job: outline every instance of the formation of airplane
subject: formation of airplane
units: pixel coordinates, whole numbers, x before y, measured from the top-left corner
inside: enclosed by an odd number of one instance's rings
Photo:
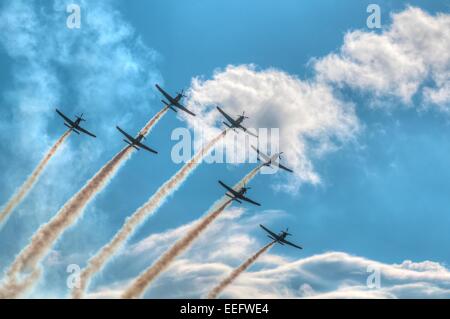
[[[263,165],[268,166],[277,166],[282,169],[292,173],[294,171],[286,167],[279,163],[279,160],[281,160],[281,156],[282,152],[269,156],[263,153],[252,145],[251,147],[257,152],[257,159],[260,161],[264,161]]]
[[[197,116],[196,115],[181,104],[180,101],[183,97],[185,97],[183,89],[180,93],[177,93],[176,97],[173,97],[165,91],[157,84],[156,83],[156,87],[163,95],[168,101],[164,100],[161,100],[165,105],[175,112],[177,112],[177,110],[173,107],[175,107],[182,110],[187,113],[193,116]]]
[[[234,189],[228,186],[221,181],[219,181],[219,184],[224,187],[228,191],[225,195],[229,197],[234,201],[241,203],[244,201],[248,202],[257,206],[261,206],[262,205],[250,199],[243,195],[252,187],[242,187],[238,190],[234,190]]]
[[[123,134],[123,135],[127,138],[122,140],[137,150],[141,148],[153,153],[157,154],[158,152],[140,142],[146,137],[144,135],[140,133],[135,137],[132,136],[127,133],[118,126],[116,126],[117,130]]]
[[[303,249],[302,247],[297,245],[290,242],[285,239],[287,236],[291,236],[287,229],[284,231],[282,231],[278,234],[275,233],[270,230],[264,226],[260,224],[260,227],[270,235],[267,235],[267,236],[276,242],[282,245],[284,245],[286,244],[294,247],[299,249]]]
[[[262,205],[245,196],[247,192],[251,187],[244,186],[236,190],[221,181],[218,183],[228,191],[224,195],[241,204],[244,201],[260,207]],[[173,97],[156,84],[156,88],[161,92],[168,101],[162,100],[165,105],[175,112],[179,109],[195,117],[195,114],[189,110],[180,103],[181,99],[186,96],[182,92]],[[248,131],[248,129],[242,125],[243,121],[248,118],[244,112],[235,119],[229,115],[217,105],[217,110],[223,115],[228,122],[223,122],[227,127],[236,131],[235,129],[240,129],[257,138],[258,136]],[[264,166],[277,166],[284,170],[292,173],[293,171],[280,163],[282,152],[270,156],[261,152],[259,149],[251,146],[257,153],[257,160],[262,161]],[[138,150],[141,148],[156,154],[159,153],[141,142],[146,137],[140,132],[135,138],[123,130],[118,126],[116,126],[118,131],[125,136],[124,141],[132,147]],[[81,132],[95,138],[96,136],[80,126],[80,123],[84,121],[83,114],[76,116],[76,120],[71,120],[56,108],[56,112],[65,120],[64,125],[78,134]],[[303,248],[286,240],[286,237],[291,235],[287,229],[277,234],[264,226],[260,225],[263,230],[268,233],[269,238],[282,245],[289,245],[299,249]]]
[[[224,125],[238,132],[234,129],[239,128],[243,130],[243,131],[248,133],[248,134],[253,136],[257,138],[258,136],[254,134],[251,132],[241,124],[244,120],[249,118],[245,115],[245,111],[235,119],[234,119],[220,108],[219,106],[216,106],[217,110],[224,116],[229,123],[225,122],[223,122]]]
[[[68,127],[71,130],[78,134],[81,132],[90,136],[96,138],[96,136],[80,126],[80,122],[87,121],[83,118],[83,114],[79,115],[81,116],[76,116],[76,118],[74,121],[70,120],[67,116],[57,109],[56,110],[57,114],[61,116],[64,120],[64,125]]]

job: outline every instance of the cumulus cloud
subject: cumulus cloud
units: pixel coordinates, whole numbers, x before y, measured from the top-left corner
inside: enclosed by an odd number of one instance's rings
[[[320,182],[320,176],[314,169],[314,157],[325,153],[354,137],[360,127],[352,104],[342,98],[339,89],[348,87],[366,92],[376,98],[368,103],[378,104],[391,98],[398,98],[405,105],[413,105],[412,100],[418,94],[423,106],[433,105],[444,111],[450,111],[450,14],[431,15],[419,8],[409,7],[405,10],[392,15],[392,22],[379,33],[363,30],[350,31],[345,35],[342,46],[337,52],[312,60],[313,76],[308,80],[303,80],[278,69],[260,69],[252,65],[232,65],[220,70],[216,70],[211,78],[198,77],[193,79],[189,92],[188,105],[200,115],[200,119],[185,117],[193,128],[210,130],[222,124],[222,117],[213,107],[218,103],[230,114],[235,116],[245,110],[250,119],[245,123],[250,127],[280,128],[280,147],[295,170],[295,178],[280,186],[285,190],[296,191],[301,183],[306,182],[316,184]]]
[[[442,264],[431,261],[415,262],[407,260],[398,264],[388,264],[362,257],[355,256],[344,252],[328,252],[299,259],[277,256],[271,251],[266,254],[252,267],[223,292],[222,297],[229,298],[415,298],[450,298],[450,271]],[[161,278],[156,281],[146,296],[152,298],[194,298],[205,297],[209,290],[247,258],[265,243],[247,234],[259,234],[258,238],[265,238],[256,225],[263,220],[268,223],[279,217],[280,212],[263,212],[256,216],[244,216],[243,211],[232,209],[209,230],[208,230],[190,251],[179,258]],[[185,232],[190,224],[158,234],[154,234],[129,247],[120,257],[116,267],[123,269],[123,265],[140,265],[136,268],[146,267],[159,253],[159,249],[165,249]],[[88,296],[94,298],[117,297],[139,270],[134,268],[124,277],[113,283],[97,286]],[[380,273],[380,288],[368,288],[367,281],[374,269]]]
[[[392,23],[380,33],[370,32],[359,30],[348,32],[345,36],[343,44],[337,53],[333,53],[314,61],[314,66],[318,79],[340,85],[367,91],[377,97],[392,96],[400,98],[407,105],[411,104],[411,99],[418,93],[423,95],[424,102],[434,104],[448,111],[450,98],[450,15],[441,13],[433,16],[418,8],[410,7],[405,10],[392,15]]]
[[[279,128],[280,150],[286,153],[286,161],[294,168],[295,176],[288,188],[295,191],[300,183],[307,182],[315,184],[319,183],[320,179],[313,166],[312,157],[321,155],[333,149],[341,143],[353,138],[359,127],[358,120],[355,114],[353,105],[345,102],[336,97],[331,87],[323,83],[312,81],[303,81],[297,77],[276,69],[267,69],[261,70],[252,65],[230,65],[222,70],[216,70],[211,79],[194,78],[191,84],[187,103],[199,116],[201,120],[186,117],[190,125],[198,130],[207,128],[211,129],[224,120],[214,106],[218,104],[228,113],[233,116],[240,114],[244,111],[251,118],[244,123],[251,128]]]

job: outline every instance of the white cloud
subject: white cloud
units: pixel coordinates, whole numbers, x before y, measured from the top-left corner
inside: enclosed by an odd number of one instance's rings
[[[377,97],[388,96],[394,96],[400,98],[406,105],[410,104],[412,97],[418,93],[423,93],[425,102],[435,103],[440,107],[445,109],[449,107],[450,97],[450,14],[438,14],[433,16],[418,8],[410,7],[403,11],[392,15],[392,24],[380,33],[370,32],[359,30],[348,32],[344,38],[344,42],[338,53],[333,53],[314,61],[314,65],[318,79],[337,84],[368,91]]]
[[[389,264],[340,252],[328,252],[299,259],[295,259],[278,256],[269,251],[252,267],[224,291],[222,297],[231,298],[450,298],[450,271],[443,265],[433,261],[413,262],[408,260],[398,264]],[[204,297],[223,277],[264,244],[248,234],[259,234],[258,238],[264,238],[257,225],[261,221],[269,224],[278,214],[273,212],[264,212],[255,216],[247,217],[240,214],[226,214],[227,218],[222,218],[209,229],[188,252],[179,258],[160,279],[153,283],[146,296],[153,298],[195,298]],[[118,258],[122,260],[117,267],[122,269],[121,262],[129,265],[140,264],[139,269],[132,269],[125,279],[96,288],[90,293],[89,297],[96,298],[117,297],[133,277],[145,268],[165,249],[185,231],[185,225],[159,234],[154,234],[131,246]],[[373,272],[368,272],[369,266],[380,271],[380,288],[371,289],[366,286],[367,278]],[[155,253],[155,247],[160,248]],[[295,238],[300,242],[302,238]],[[303,252],[307,252],[307,246]]]
[[[312,158],[323,154],[335,148],[340,143],[352,139],[359,128],[358,120],[355,115],[353,105],[343,102],[334,95],[332,88],[324,83],[305,81],[280,70],[274,69],[259,70],[254,65],[243,65],[235,66],[231,65],[222,70],[216,70],[212,78],[207,80],[199,78],[194,78],[189,91],[188,105],[199,114],[199,118],[186,117],[192,127],[197,129],[207,127],[211,129],[218,123],[222,124],[223,118],[215,108],[216,103],[220,105],[231,115],[241,114],[243,110],[250,118],[245,124],[251,128],[280,128],[280,150],[286,153],[286,162],[295,169],[295,177],[289,185],[284,184],[284,188],[295,191],[300,183],[307,182],[315,184],[319,183],[320,179],[313,166]]]

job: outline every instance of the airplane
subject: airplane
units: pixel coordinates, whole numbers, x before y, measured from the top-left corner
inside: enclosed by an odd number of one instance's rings
[[[239,128],[251,135],[257,138],[258,136],[249,131],[243,126],[241,124],[244,120],[249,118],[245,115],[245,111],[235,119],[234,119],[226,113],[218,106],[216,106],[217,110],[224,116],[229,123],[223,122],[224,125],[236,131],[235,128]]]
[[[76,120],[74,121],[71,120],[60,111],[56,109],[57,114],[61,116],[64,120],[64,125],[68,127],[71,130],[78,134],[81,132],[90,136],[96,138],[96,135],[93,134],[81,127],[80,124],[81,122],[86,121],[83,117],[83,112],[80,116],[76,116]]]
[[[142,148],[150,152],[157,154],[158,152],[141,143],[141,141],[146,138],[145,137],[144,135],[139,133],[136,138],[133,137],[124,131],[118,126],[116,126],[117,130],[123,134],[123,135],[127,138],[122,140],[132,147],[138,150]]]
[[[303,248],[294,244],[290,242],[285,239],[287,236],[291,236],[293,234],[288,233],[288,228],[284,231],[282,231],[278,234],[275,233],[271,231],[264,226],[260,224],[260,227],[268,233],[269,233],[268,237],[272,239],[276,242],[282,245],[286,244],[294,247],[299,249],[303,249]]]
[[[243,187],[236,191],[222,182],[223,181],[219,181],[219,184],[224,187],[228,191],[225,195],[229,197],[233,200],[239,203],[242,203],[242,201],[246,201],[253,204],[257,206],[261,206],[262,205],[244,196],[244,194],[252,187]]]
[[[279,160],[281,160],[281,154],[283,154],[283,152],[277,153],[271,156],[271,157],[261,152],[256,148],[252,145],[251,147],[257,152],[257,160],[266,162],[262,165],[269,166],[277,166],[282,169],[292,173],[294,171],[286,167],[279,163]]]
[[[160,91],[169,102],[165,100],[161,100],[165,105],[175,112],[177,112],[177,110],[173,107],[176,107],[188,113],[193,116],[197,116],[195,114],[182,105],[180,103],[181,98],[186,97],[184,94],[184,90],[182,90],[179,94],[178,92],[175,98],[174,98],[166,92],[157,84],[156,83],[156,88]]]

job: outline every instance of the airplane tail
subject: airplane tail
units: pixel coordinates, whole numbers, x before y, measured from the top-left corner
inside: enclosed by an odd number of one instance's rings
[[[70,129],[74,131],[78,134],[81,134],[75,130],[74,127],[71,126],[64,122],[64,125]]]
[[[129,145],[137,150],[141,150],[140,149],[128,141],[129,140],[123,139],[123,141]]]
[[[164,105],[168,107],[173,111],[176,113],[178,112],[175,108],[166,101],[165,100],[161,100],[161,101]]]
[[[226,196],[239,203],[242,204],[242,201],[241,201],[235,197],[227,193],[225,193]]]
[[[230,198],[233,199],[234,199],[234,197],[227,193],[225,195]]]

